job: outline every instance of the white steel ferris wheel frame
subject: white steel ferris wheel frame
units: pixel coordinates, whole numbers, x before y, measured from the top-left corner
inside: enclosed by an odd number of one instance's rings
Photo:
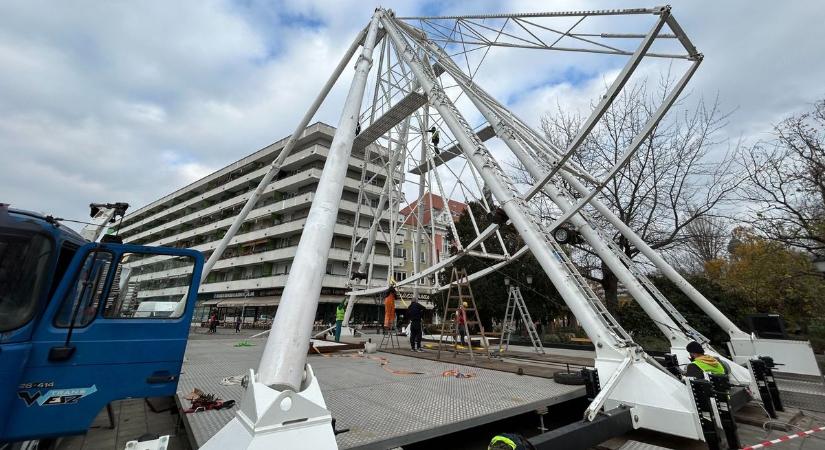
[[[759,354],[756,338],[741,331],[598,199],[601,189],[620,171],[673,104],[703,59],[666,7],[646,9],[472,16],[397,18],[392,11],[377,8],[368,27],[361,31],[214,253],[203,270],[209,271],[283,162],[352,56],[361,48],[352,83],[306,223],[258,371],[251,371],[246,395],[235,418],[203,447],[209,449],[287,446],[291,442],[312,443],[313,448],[335,448],[335,440],[319,385],[305,359],[350,156],[354,146],[365,151],[347,275],[358,274],[348,295],[350,299],[344,321],[347,325],[356,299],[380,294],[387,285],[372,281],[372,261],[379,232],[390,248],[388,277],[395,266],[394,252],[408,156],[419,178],[417,203],[408,209],[415,215],[414,274],[396,284],[432,293],[449,287],[424,282],[466,254],[491,259],[491,266],[470,276],[471,281],[497,270],[528,252],[532,253],[596,347],[596,368],[604,384],[584,415],[590,421],[601,411],[623,405],[633,408],[634,426],[700,440],[704,439],[690,388],[655,363],[612,317],[551,234],[560,224],[571,223],[669,339],[672,351],[684,362],[688,359],[684,347],[692,339],[707,345],[708,340],[696,331],[646,277],[643,271],[606,238],[591,217],[595,213],[601,215],[731,336],[733,354],[742,360]],[[475,83],[472,73],[464,73],[440,43],[458,42],[448,33],[434,39],[408,22],[456,19],[456,27],[493,29],[474,21],[489,18],[512,20],[533,37],[525,39],[499,29],[495,41],[474,30],[479,45],[626,55],[629,59],[566,149],[555,147]],[[676,58],[690,62],[687,70],[616,164],[600,176],[593,176],[570,160],[645,57]],[[456,253],[435,263],[435,239],[427,234],[422,197],[436,186],[446,202],[448,197],[437,169],[460,157],[465,165],[456,177],[459,183],[466,168],[478,191],[487,188],[527,245],[509,255],[495,223],[481,231],[471,216],[476,237],[469,243],[461,243],[452,220],[447,223],[458,242]],[[556,46],[563,37],[593,43],[596,35],[572,31],[585,17],[651,15],[656,21],[646,34],[603,34],[599,36],[639,40],[633,52],[606,45],[578,49]],[[497,135],[536,181],[527,192],[521,193],[482,141]],[[479,132],[470,126],[438,78],[445,72],[490,126]],[[542,27],[562,36],[549,45],[530,30],[541,17],[582,17],[564,32]],[[533,213],[528,202],[541,191],[562,211],[553,223],[546,225]],[[363,189],[379,175],[368,170],[373,158],[373,141],[380,138],[384,142],[376,152],[385,182],[378,199],[368,199]],[[434,123],[454,137],[453,145],[438,155],[428,143],[426,131]],[[371,106],[359,115],[377,43],[381,42],[378,70]],[[685,54],[651,53],[650,48],[656,39],[676,39],[683,47]],[[751,384],[750,372],[731,361],[734,383]],[[483,243],[495,236],[505,253],[489,253]],[[361,230],[361,207],[369,202],[370,227]],[[422,269],[419,254],[426,243],[431,251],[429,267]],[[421,138],[419,157],[415,159],[410,135]],[[388,231],[381,225],[384,211],[390,211]],[[480,201],[487,209],[493,208],[482,193]],[[497,42],[504,33],[511,41]],[[673,34],[661,33],[666,25]]]

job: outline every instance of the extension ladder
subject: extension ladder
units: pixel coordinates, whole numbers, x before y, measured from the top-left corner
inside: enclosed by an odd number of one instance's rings
[[[439,339],[438,358],[440,358],[445,336],[448,335],[455,339],[459,336],[458,322],[450,319],[450,313],[458,313],[465,302],[468,306],[464,308],[465,321],[462,329],[467,338],[467,346],[471,361],[475,361],[472,345],[473,336],[481,338],[481,344],[487,354],[487,358],[491,358],[489,346],[470,286],[466,269],[460,269],[453,268],[451,278],[449,291],[445,302],[441,333]],[[471,325],[479,326],[479,335],[472,335],[469,331]],[[459,349],[459,341],[453,341],[453,355],[457,356]],[[468,311],[474,314],[474,321],[466,317]],[[450,306],[455,301],[455,307]]]
[[[510,337],[516,328],[515,313],[518,311],[530,339],[535,352],[543,354],[545,353],[540,337],[536,329],[525,303],[519,287],[514,286],[509,288],[508,299],[506,308],[504,321],[502,325],[502,338],[499,343],[499,354],[504,350],[509,350]]]

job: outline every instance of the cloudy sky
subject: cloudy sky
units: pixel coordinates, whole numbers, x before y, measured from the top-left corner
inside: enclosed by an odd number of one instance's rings
[[[239,1],[51,2],[8,0],[0,5],[0,202],[69,218],[85,218],[88,203],[95,201],[127,201],[135,209],[289,134],[357,31],[367,23],[375,5],[366,1]],[[778,3],[697,1],[673,2],[673,13],[706,58],[689,89],[691,98],[714,98],[717,94],[724,108],[734,111],[725,133],[733,139],[755,140],[765,136],[775,122],[825,96],[825,3],[813,0]],[[486,66],[480,82],[524,118],[537,124],[542,113],[558,106],[581,109],[587,106],[619,66],[606,60],[583,60],[572,54],[504,55]],[[506,11],[510,12],[652,6],[644,3],[490,1],[458,2],[403,2],[382,2],[403,15]],[[335,125],[351,74],[350,70],[315,119]]]

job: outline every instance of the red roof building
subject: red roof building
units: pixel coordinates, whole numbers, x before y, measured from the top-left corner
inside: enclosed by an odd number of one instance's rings
[[[444,217],[443,215],[448,211],[452,217],[453,221],[457,221],[460,215],[465,211],[468,206],[466,203],[448,199],[445,206],[445,200],[440,196],[428,192],[422,197],[424,210],[423,213],[423,221],[425,225],[432,225],[431,209],[437,215],[436,224]],[[417,210],[419,200],[416,200],[400,211],[404,218],[404,225],[417,226]]]

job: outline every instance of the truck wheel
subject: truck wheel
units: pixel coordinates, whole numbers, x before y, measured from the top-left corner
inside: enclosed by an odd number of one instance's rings
[[[560,384],[567,385],[585,385],[585,380],[579,372],[569,372],[561,371],[553,374],[553,378],[555,382]]]

